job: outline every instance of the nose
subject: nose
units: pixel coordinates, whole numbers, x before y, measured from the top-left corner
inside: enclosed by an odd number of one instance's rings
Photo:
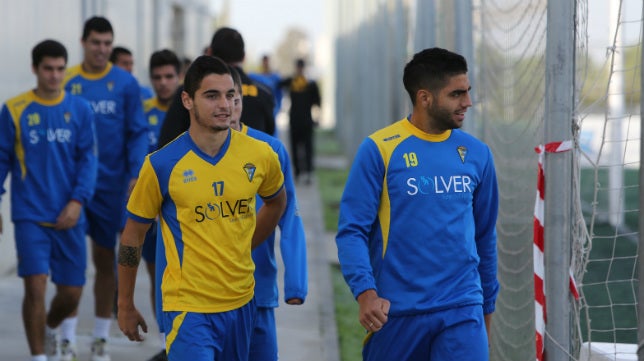
[[[471,92],[467,91],[464,96],[463,99],[462,106],[466,108],[468,108],[472,106]]]

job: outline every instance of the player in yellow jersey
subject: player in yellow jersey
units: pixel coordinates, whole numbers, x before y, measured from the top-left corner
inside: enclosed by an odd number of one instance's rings
[[[254,284],[251,249],[259,245],[275,228],[286,206],[286,196],[283,187],[284,180],[277,154],[265,143],[229,129],[235,92],[230,68],[218,58],[202,56],[195,60],[186,74],[182,100],[190,115],[190,129],[160,150],[146,157],[128,205],[128,218],[121,240],[118,265],[119,283],[118,315],[120,328],[130,340],[142,341],[139,326],[145,333],[148,328],[133,302],[135,280],[145,234],[155,217],[159,215],[158,242],[164,242],[166,266],[160,283],[163,305],[163,323],[167,325],[166,348],[169,360],[247,360],[255,306],[253,302]],[[255,193],[263,198],[264,206],[255,213]]]

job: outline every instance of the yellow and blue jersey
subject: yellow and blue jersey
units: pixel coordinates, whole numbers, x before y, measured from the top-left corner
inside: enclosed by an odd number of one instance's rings
[[[390,315],[395,316],[437,311],[466,305],[481,304],[485,314],[492,313],[499,286],[496,274],[496,232],[495,227],[498,204],[497,181],[491,152],[485,144],[457,128],[438,135],[425,134],[407,120],[403,119],[370,135],[360,146],[352,166],[341,201],[339,227],[336,239],[342,272],[355,297],[369,289],[376,289],[379,295],[391,301]]]
[[[94,193],[97,174],[97,159],[94,115],[86,101],[63,91],[58,98],[51,100],[40,99],[33,91],[28,91],[7,101],[0,112],[0,182],[4,183],[6,177],[11,171],[11,212],[13,221],[32,221],[47,224],[55,224],[58,216],[66,204],[73,198],[86,205]],[[1,193],[5,194],[5,189],[1,188]]]
[[[71,94],[78,95],[88,100],[95,116],[99,155],[99,167],[97,185],[97,190],[117,192],[125,192],[129,180],[136,177],[142,162],[148,150],[147,127],[143,114],[139,84],[131,74],[109,63],[106,69],[98,74],[86,73],[80,64],[68,69],[64,82],[64,89]]]
[[[265,142],[271,146],[278,156],[284,178],[284,185],[287,197],[287,204],[285,210],[278,223],[280,234],[279,244],[281,257],[284,264],[284,300],[297,298],[305,301],[308,291],[306,247],[306,238],[302,221],[298,209],[295,186],[293,180],[288,153],[280,140],[272,136],[242,124],[241,132],[251,137]],[[255,274],[255,300],[258,307],[274,308],[279,306],[279,293],[277,285],[277,267],[275,255],[275,231],[263,243],[253,250],[252,255],[256,267]],[[257,210],[262,205],[261,198],[257,195]]]
[[[284,180],[277,155],[267,144],[235,131],[229,131],[228,137],[218,154],[212,157],[204,153],[196,146],[187,132],[159,150],[146,157],[135,188],[128,202],[128,216],[139,222],[151,223],[159,214],[159,230],[165,252],[165,267],[161,280],[163,311],[181,311],[207,313],[229,311],[240,307],[252,299],[254,284],[253,272],[255,267],[251,257],[251,241],[256,222],[255,199],[256,193],[266,199],[273,197],[282,189]]]
[[[156,150],[157,150],[159,136],[164,119],[169,106],[159,103],[157,96],[144,101],[143,106],[144,113],[148,128],[148,139],[149,145],[148,154]]]

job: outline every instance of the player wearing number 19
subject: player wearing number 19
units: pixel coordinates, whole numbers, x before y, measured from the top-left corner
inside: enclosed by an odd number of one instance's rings
[[[359,304],[359,321],[369,333],[363,347],[363,360],[487,361],[489,357],[487,332],[498,291],[495,223],[497,218],[498,194],[495,171],[491,151],[485,144],[460,130],[467,109],[472,106],[466,61],[462,56],[443,49],[433,48],[418,52],[404,68],[403,82],[414,106],[411,115],[370,135],[360,146],[352,166],[341,201],[339,225],[336,241],[341,268],[346,281]]]
[[[165,268],[161,279],[162,321],[167,327],[166,348],[169,360],[208,360],[247,359],[254,316],[254,266],[250,251],[273,232],[286,206],[286,197],[283,185],[284,181],[278,157],[268,144],[229,129],[235,90],[230,68],[218,58],[202,55],[192,63],[185,77],[182,101],[190,116],[190,128],[166,146],[146,157],[128,204],[128,219],[121,239],[118,264],[118,318],[120,328],[130,340],[142,341],[138,328],[148,329],[133,300],[135,280],[145,234],[153,220],[159,215],[159,238],[165,250]],[[264,206],[255,213],[255,197],[257,193],[264,199]]]

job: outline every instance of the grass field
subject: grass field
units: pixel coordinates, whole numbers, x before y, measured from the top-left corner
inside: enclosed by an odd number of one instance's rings
[[[334,293],[335,314],[340,350],[340,360],[345,361],[358,361],[362,360],[361,354],[364,331],[358,321],[358,306],[343,278],[338,265],[334,265],[331,269],[331,275]],[[344,169],[317,167],[316,173],[324,210],[324,216],[325,230],[332,233],[336,233],[339,211],[339,205],[349,169]],[[342,151],[339,143],[332,130],[318,130],[315,135],[316,153],[321,156],[342,156]]]
[[[592,245],[586,272],[583,279],[583,291],[588,307],[582,310],[582,336],[585,341],[604,342],[637,343],[637,323],[636,310],[637,276],[636,272],[638,217],[639,211],[638,170],[626,170],[624,174],[624,190],[625,228],[617,229],[598,216],[592,232]],[[581,189],[583,202],[590,205],[594,199],[595,183],[597,186],[597,214],[606,214],[608,198],[608,171],[599,170],[596,183],[594,170],[586,169],[581,172]],[[589,321],[592,332],[588,331]],[[587,310],[588,320],[584,317]]]

